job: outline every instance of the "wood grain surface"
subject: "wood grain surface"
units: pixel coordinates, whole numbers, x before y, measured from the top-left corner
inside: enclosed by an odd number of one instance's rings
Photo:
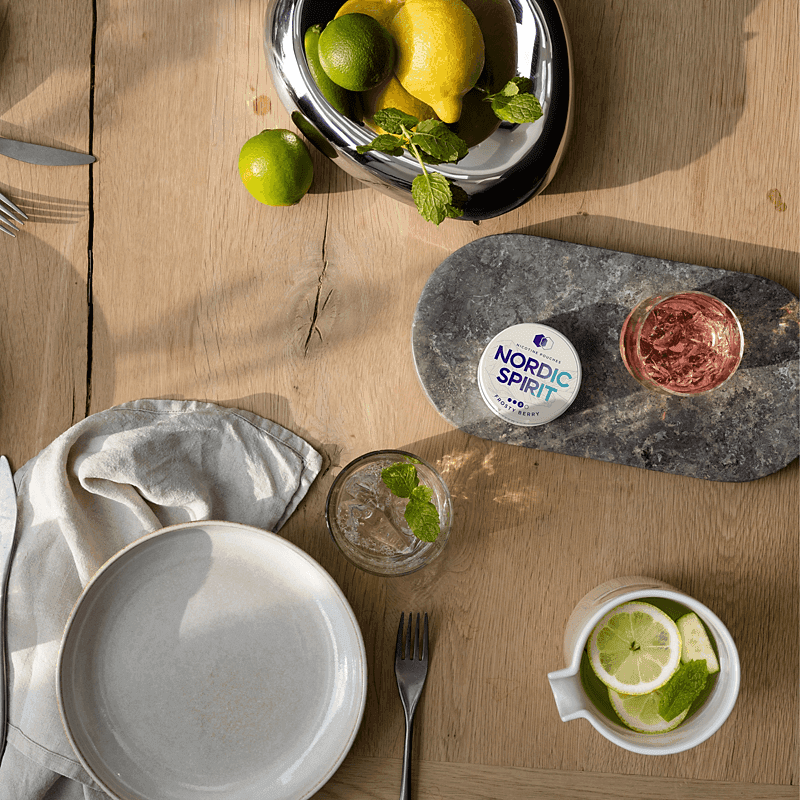
[[[800,217],[797,4],[788,0],[562,0],[575,57],[576,119],[565,159],[547,192],[512,213],[477,225],[450,220],[435,228],[410,208],[359,184],[312,148],[316,176],[310,193],[294,208],[271,208],[257,204],[241,186],[236,161],[243,141],[265,128],[294,128],[273,87],[263,51],[264,0],[30,0],[0,3],[0,136],[92,152],[99,158],[91,167],[45,168],[0,158],[0,188],[32,217],[18,236],[0,239],[0,448],[17,468],[83,416],[141,397],[195,398],[246,409],[285,425],[323,452],[326,467],[282,532],[330,571],[352,604],[366,640],[370,675],[365,716],[353,750],[319,798],[389,798],[397,795],[404,723],[391,664],[400,611],[427,610],[432,618],[432,663],[416,722],[415,756],[419,798],[789,798],[798,794],[799,549],[798,463],[750,484],[722,484],[487,442],[452,429],[427,401],[414,372],[409,334],[416,302],[431,271],[456,248],[485,235],[514,231],[765,276],[798,293]],[[639,573],[666,580],[710,606],[728,626],[740,651],[743,684],[734,712],[718,734],[689,752],[656,758],[629,753],[602,739],[586,721],[560,722],[545,674],[564,665],[562,634],[569,612],[585,592],[611,577]],[[443,559],[415,575],[390,580],[369,576],[343,562],[325,531],[324,500],[336,472],[353,457],[381,447],[402,447],[437,464],[454,498],[454,530]]]

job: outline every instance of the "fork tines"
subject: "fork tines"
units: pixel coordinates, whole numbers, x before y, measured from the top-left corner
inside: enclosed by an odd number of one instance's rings
[[[405,614],[401,612],[401,618],[398,630],[396,650],[396,659],[403,659],[410,658],[422,660],[427,660],[428,654],[428,614],[424,612],[424,620],[421,646],[419,641],[420,625],[420,614],[416,614],[416,625],[413,632],[413,651],[412,647],[412,635],[413,615],[409,613],[409,623],[406,636],[404,633],[404,622]]]
[[[10,200],[0,192],[0,231],[14,237],[16,232],[20,230],[17,226],[23,224],[28,219],[27,215]]]

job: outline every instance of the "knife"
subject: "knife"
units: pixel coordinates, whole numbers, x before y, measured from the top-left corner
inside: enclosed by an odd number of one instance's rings
[[[17,514],[17,503],[14,482],[8,461],[5,456],[0,456],[0,763],[5,752],[8,715],[9,688],[7,684],[8,678],[8,670],[6,646],[6,599],[10,567],[14,549]]]
[[[96,158],[92,155],[12,140],[0,137],[0,154],[24,162],[41,165],[62,166],[87,164],[96,161]]]

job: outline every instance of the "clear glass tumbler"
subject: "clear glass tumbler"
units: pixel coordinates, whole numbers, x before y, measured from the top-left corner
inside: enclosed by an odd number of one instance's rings
[[[703,292],[689,291],[650,297],[640,302],[630,313],[623,324],[620,335],[620,351],[623,362],[632,376],[647,388],[660,393],[683,396],[700,394],[720,387],[734,374],[740,364],[744,347],[742,328],[734,312],[721,300]]]
[[[441,477],[431,465],[413,454],[399,450],[383,450],[368,453],[357,458],[344,467],[334,481],[328,495],[325,512],[328,529],[335,543],[350,562],[370,573],[389,576],[405,575],[424,567],[440,554],[445,546],[451,529],[452,509],[449,491]],[[384,468],[397,463],[412,463],[416,468],[419,482],[432,490],[431,500],[438,512],[440,525],[437,539],[432,542],[423,541],[414,535],[404,516],[408,499],[394,496],[382,479],[381,473]]]

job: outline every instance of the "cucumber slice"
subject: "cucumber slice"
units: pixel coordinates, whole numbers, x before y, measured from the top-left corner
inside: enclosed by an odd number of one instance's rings
[[[694,660],[705,660],[710,674],[718,672],[720,668],[718,659],[704,626],[696,613],[690,612],[680,617],[676,622],[681,636],[682,646],[681,661],[685,663]]]

